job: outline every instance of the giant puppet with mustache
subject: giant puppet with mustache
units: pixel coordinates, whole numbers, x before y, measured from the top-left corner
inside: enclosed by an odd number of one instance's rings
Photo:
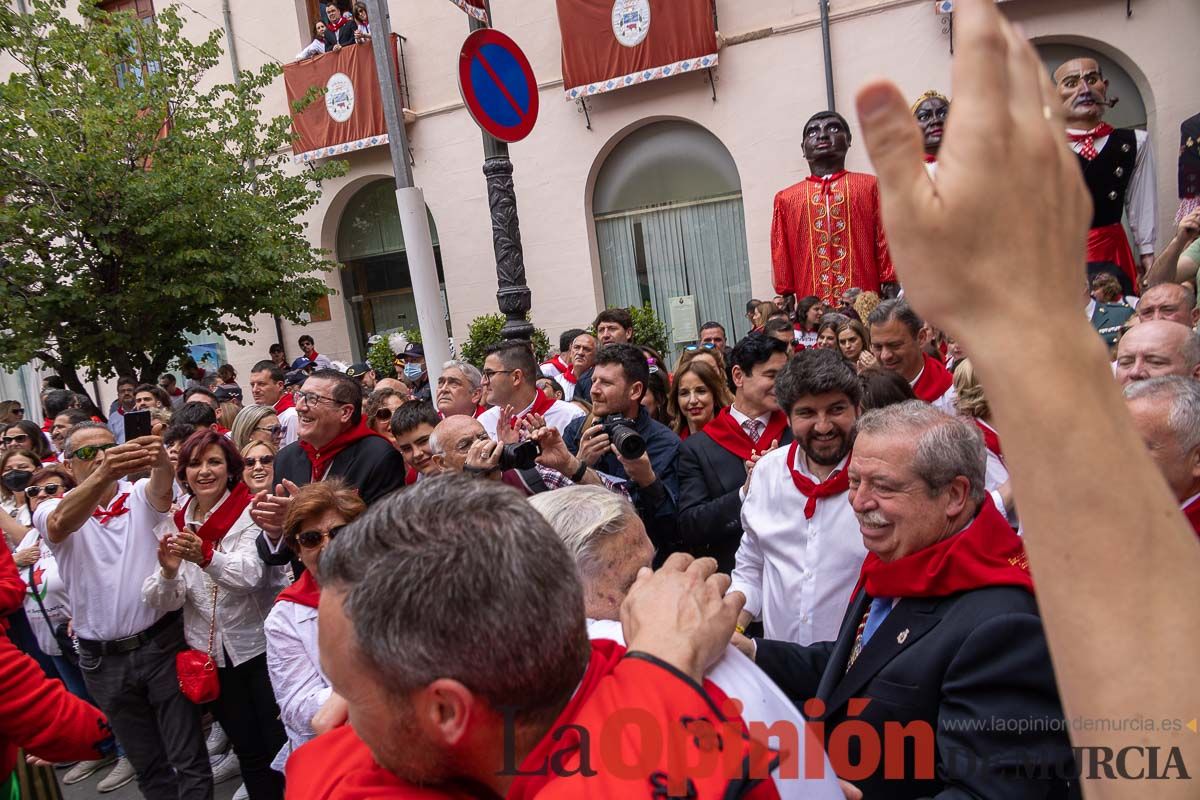
[[[1091,58],[1078,58],[1067,61],[1054,72],[1054,80],[1063,104],[1069,141],[1077,156],[1093,201],[1094,212],[1088,239],[1088,263],[1107,262],[1120,268],[1123,289],[1138,291],[1140,280],[1154,262],[1157,187],[1153,156],[1147,132],[1141,130],[1116,129],[1102,121],[1105,110],[1117,104],[1117,98],[1108,99],[1108,84],[1097,61]],[[1123,211],[1128,213],[1129,226],[1139,258],[1135,259],[1121,221]]]

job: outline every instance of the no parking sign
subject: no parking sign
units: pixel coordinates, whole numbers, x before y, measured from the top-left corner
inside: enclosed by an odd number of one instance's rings
[[[512,39],[495,29],[485,28],[474,32],[467,38],[460,53],[459,72],[460,91],[467,109],[480,127],[497,139],[511,143],[525,138],[533,129],[539,110],[538,87],[528,59]]]

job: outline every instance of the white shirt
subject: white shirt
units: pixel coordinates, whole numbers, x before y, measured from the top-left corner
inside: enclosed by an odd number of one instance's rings
[[[128,512],[101,522],[95,515],[60,543],[46,542],[55,558],[71,599],[74,630],[81,639],[109,641],[135,635],[152,626],[163,614],[141,602],[141,586],[146,577],[158,569],[157,550],[161,526],[169,520],[171,513],[155,511],[147,497],[148,478],[133,484],[120,480],[112,505],[125,493]],[[33,526],[45,537],[49,516],[62,500],[43,500],[33,515]]]
[[[723,656],[709,669],[706,678],[718,686],[728,697],[741,701],[743,708],[741,715],[746,723],[759,722],[768,728],[781,721],[806,737],[818,735],[807,730],[807,722],[799,710],[767,676],[731,644]],[[820,777],[806,778],[808,754],[812,748],[822,748],[818,740],[807,744],[799,738],[799,751],[796,755],[798,778],[782,780],[777,769],[771,773],[781,800],[840,800],[844,797],[827,757]],[[606,639],[625,645],[621,623],[617,621],[588,619],[588,639]],[[780,742],[772,741],[774,747]]]
[[[16,549],[21,550],[35,546],[39,546],[39,559],[32,565],[34,581],[30,581],[30,567],[18,568],[21,578],[26,584],[24,609],[37,643],[44,653],[53,656],[63,655],[53,632],[53,628],[70,619],[69,601],[65,585],[60,576],[56,560],[36,529],[30,529]]]
[[[265,622],[266,650],[269,675],[288,740],[271,766],[281,772],[292,751],[315,736],[310,722],[332,693],[331,684],[320,668],[318,644],[318,610],[285,599],[275,603]]]
[[[544,416],[547,425],[558,430],[561,435],[573,420],[586,415],[581,409],[567,402],[555,400]],[[489,437],[493,439],[497,439],[497,428],[502,410],[499,406],[493,406],[478,417],[479,422],[483,425]],[[518,413],[516,417],[521,418],[531,411],[534,403],[531,403]]]
[[[736,557],[730,591],[741,591],[746,597],[745,609],[763,621],[766,638],[793,642],[803,645],[836,639],[867,552],[847,492],[817,501],[813,519],[805,519],[804,508],[808,499],[795,487],[788,464],[789,448],[777,448],[758,461],[741,513],[744,533]],[[802,449],[797,448],[797,470],[816,483],[822,482],[807,469]],[[846,469],[845,460],[836,469]]]
[[[1133,235],[1135,252],[1142,255],[1154,254],[1156,241],[1157,195],[1155,161],[1147,131],[1134,129],[1137,148],[1134,170],[1125,196],[1125,208],[1130,230]],[[1094,145],[1097,152],[1103,151],[1111,136],[1095,137]],[[1083,142],[1070,142],[1071,149],[1077,154],[1082,151]],[[1067,129],[1068,134],[1085,134],[1087,130]]]
[[[567,380],[562,373],[551,376],[564,392],[564,402],[570,403],[573,399],[575,391],[576,384]]]
[[[319,38],[314,38],[306,47],[295,56],[296,61],[304,60],[326,53],[326,44],[324,40]]]
[[[953,416],[957,416],[956,399],[956,391],[952,382],[944,394],[930,403],[934,407],[947,414]],[[915,387],[923,374],[925,367],[923,366],[916,377],[910,382],[910,386]]]
[[[280,448],[293,443],[298,440],[298,412],[294,406],[286,409],[282,412],[276,413],[283,430],[282,438],[279,445]]]
[[[265,652],[266,646],[263,624],[278,592],[287,583],[282,574],[286,567],[267,567],[257,553],[256,542],[261,530],[250,517],[249,505],[215,548],[209,565],[203,568],[190,561],[182,561],[175,578],[167,579],[158,567],[142,582],[141,595],[146,605],[164,612],[183,608],[185,638],[191,648],[207,652],[213,611],[212,605],[214,581],[217,588],[217,610],[213,655],[219,667],[227,666],[226,652],[237,666]],[[185,524],[205,522],[231,495],[227,494],[203,520],[195,518],[192,504],[185,511]]]

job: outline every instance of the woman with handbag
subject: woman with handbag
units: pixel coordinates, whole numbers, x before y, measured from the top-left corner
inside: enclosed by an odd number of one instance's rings
[[[263,624],[279,589],[287,583],[282,568],[266,567],[258,556],[255,543],[261,531],[249,516],[252,494],[242,481],[244,461],[227,437],[206,428],[186,439],[179,456],[176,478],[189,494],[174,519],[178,533],[161,538],[158,555],[160,568],[147,578],[141,591],[144,603],[161,610],[183,609],[185,637],[191,649],[177,655],[177,668],[182,692],[196,703],[210,703],[212,712],[228,736],[238,760],[250,800],[277,800],[283,796],[283,777],[269,766],[286,738],[269,680]]]

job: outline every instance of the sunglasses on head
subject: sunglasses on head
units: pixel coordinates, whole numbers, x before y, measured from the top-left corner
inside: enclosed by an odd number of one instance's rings
[[[94,459],[101,452],[108,450],[117,446],[115,442],[98,445],[91,445],[83,446],[78,448],[69,455],[83,461],[89,461]]]
[[[62,484],[51,483],[41,486],[32,486],[28,487],[23,491],[28,499],[35,499],[44,493],[48,497],[52,497],[60,493],[66,487]]]
[[[711,343],[702,343],[700,344],[694,344],[686,346],[685,350],[689,352],[694,352],[702,349],[711,350],[715,348],[715,344]]]
[[[327,539],[332,541],[344,526],[336,526],[330,530],[327,534],[321,531],[315,530],[305,530],[295,535],[295,540],[301,549],[313,549],[323,544]]]
[[[7,446],[16,443],[29,441],[29,435],[22,433],[11,436],[0,437],[0,445]]]
[[[260,465],[265,466],[269,466],[273,464],[275,457],[272,455],[265,455],[260,457],[245,457],[244,462],[246,466],[253,467]]]

